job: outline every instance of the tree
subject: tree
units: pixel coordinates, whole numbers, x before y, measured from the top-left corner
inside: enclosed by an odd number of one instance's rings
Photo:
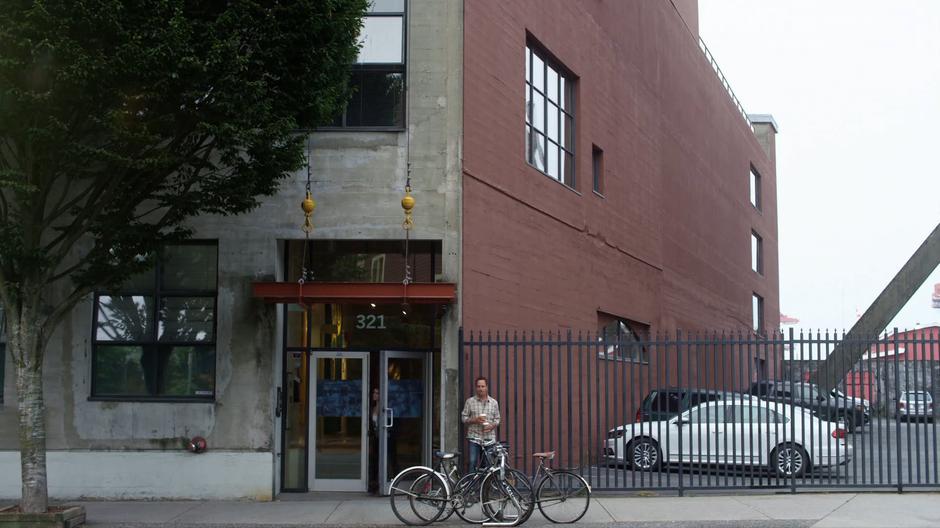
[[[348,100],[348,66],[354,61],[367,0],[233,0],[226,2],[211,0],[1,0],[0,5],[0,300],[7,316],[8,346],[15,368],[23,490],[21,508],[29,513],[47,510],[44,410],[42,383],[43,354],[50,335],[77,302],[98,287],[111,287],[152,266],[158,246],[191,236],[185,220],[201,214],[236,215],[256,207],[259,197],[273,194],[282,178],[303,165],[303,138],[297,131],[330,121]]]

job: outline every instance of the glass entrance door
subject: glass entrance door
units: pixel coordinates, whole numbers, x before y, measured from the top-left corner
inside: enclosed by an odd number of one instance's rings
[[[330,351],[313,353],[313,383],[311,388],[313,416],[309,435],[312,439],[309,481],[311,491],[364,491],[366,487],[367,464],[368,398],[368,353],[355,352]]]
[[[382,351],[380,362],[380,404],[383,411],[379,426],[379,480],[383,494],[387,494],[390,482],[401,470],[411,466],[430,464],[430,434],[429,419],[431,415],[430,400],[430,370],[426,353],[415,352]]]

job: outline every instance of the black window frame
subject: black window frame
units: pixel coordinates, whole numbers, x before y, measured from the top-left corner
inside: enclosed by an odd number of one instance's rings
[[[217,394],[218,360],[218,298],[219,256],[217,240],[186,240],[165,245],[160,251],[161,254],[166,247],[209,246],[216,248],[216,268],[215,285],[214,290],[162,289],[161,273],[163,268],[163,261],[158,255],[155,265],[147,272],[154,274],[153,290],[132,289],[101,290],[94,293],[93,302],[91,334],[92,343],[90,392],[89,401],[152,402],[161,403],[215,403]],[[187,346],[211,348],[213,365],[212,374],[212,394],[184,396],[174,395],[165,396],[157,394],[144,395],[140,394],[98,394],[97,358],[99,347],[120,346],[154,347],[159,355],[162,348]],[[118,296],[140,296],[153,298],[153,313],[151,319],[148,339],[120,341],[98,339],[99,301],[101,297],[115,297]],[[176,298],[209,298],[213,299],[212,339],[199,341],[180,341],[160,340],[159,333],[160,309],[164,300]],[[158,370],[154,374],[154,386],[159,387],[162,381],[164,373],[159,371],[159,363],[157,363]]]
[[[762,194],[761,173],[752,165],[750,165],[749,184],[749,201],[754,208],[758,211],[762,211]]]
[[[408,0],[402,0],[402,11],[373,11],[371,6],[363,18],[385,18],[400,17],[402,21],[401,38],[401,49],[402,57],[400,63],[363,63],[355,62],[350,67],[350,82],[353,83],[361,75],[372,73],[401,74],[402,86],[400,97],[401,115],[401,122],[385,125],[347,125],[347,121],[349,106],[356,97],[352,97],[338,118],[339,123],[333,123],[319,127],[318,130],[331,131],[386,131],[399,132],[405,130],[407,121],[407,88],[408,78],[407,74],[408,52]]]
[[[760,275],[764,275],[764,265],[763,242],[763,238],[757,231],[752,229],[751,232],[751,253],[752,259],[751,266],[752,270]]]
[[[0,405],[4,405],[5,368],[6,356],[6,320],[4,308],[0,304]]]
[[[526,42],[525,103],[525,128],[526,161],[528,165],[553,180],[573,190],[577,191],[576,148],[576,125],[575,90],[576,76],[536,42],[530,40]],[[547,88],[549,68],[558,76],[558,84],[555,88],[558,100],[552,101]],[[534,109],[536,93],[542,98],[542,130],[539,130],[534,122]],[[549,154],[551,144],[559,149],[557,162],[558,178],[550,173]],[[544,140],[545,148],[542,154],[543,168],[535,164],[536,136],[541,136]],[[555,131],[558,135],[556,139],[551,139],[548,119],[550,106],[558,110]],[[542,62],[542,90],[535,87],[535,56]],[[571,123],[563,128],[562,125],[568,117]]]
[[[631,362],[639,364],[650,364],[650,354],[646,344],[649,340],[650,330],[648,325],[627,319],[604,314],[605,319],[609,319],[598,330],[597,338],[602,349],[598,355],[602,359]],[[616,324],[616,333],[612,339],[608,332],[608,328]],[[629,355],[623,353],[629,347]]]

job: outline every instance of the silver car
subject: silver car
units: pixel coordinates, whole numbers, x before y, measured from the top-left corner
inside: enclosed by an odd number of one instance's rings
[[[898,418],[908,419],[912,418],[919,419],[932,419],[934,413],[933,400],[931,394],[925,391],[906,391],[901,393],[898,401],[896,414]]]

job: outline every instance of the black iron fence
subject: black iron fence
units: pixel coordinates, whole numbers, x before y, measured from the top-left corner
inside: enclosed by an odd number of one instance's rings
[[[499,401],[502,417],[498,438],[509,442],[518,467],[531,474],[534,468],[531,452],[556,450],[555,467],[575,467],[596,489],[639,490],[678,490],[722,488],[883,488],[940,487],[937,426],[940,367],[940,332],[935,328],[844,342],[844,334],[790,332],[763,337],[737,333],[679,333],[632,339],[612,339],[590,333],[556,332],[461,332],[461,392],[469,397],[476,377],[488,377],[491,395]],[[828,365],[822,361],[840,343],[858,352],[860,359],[852,365]],[[836,390],[823,393],[813,381],[823,367],[846,372]]]

